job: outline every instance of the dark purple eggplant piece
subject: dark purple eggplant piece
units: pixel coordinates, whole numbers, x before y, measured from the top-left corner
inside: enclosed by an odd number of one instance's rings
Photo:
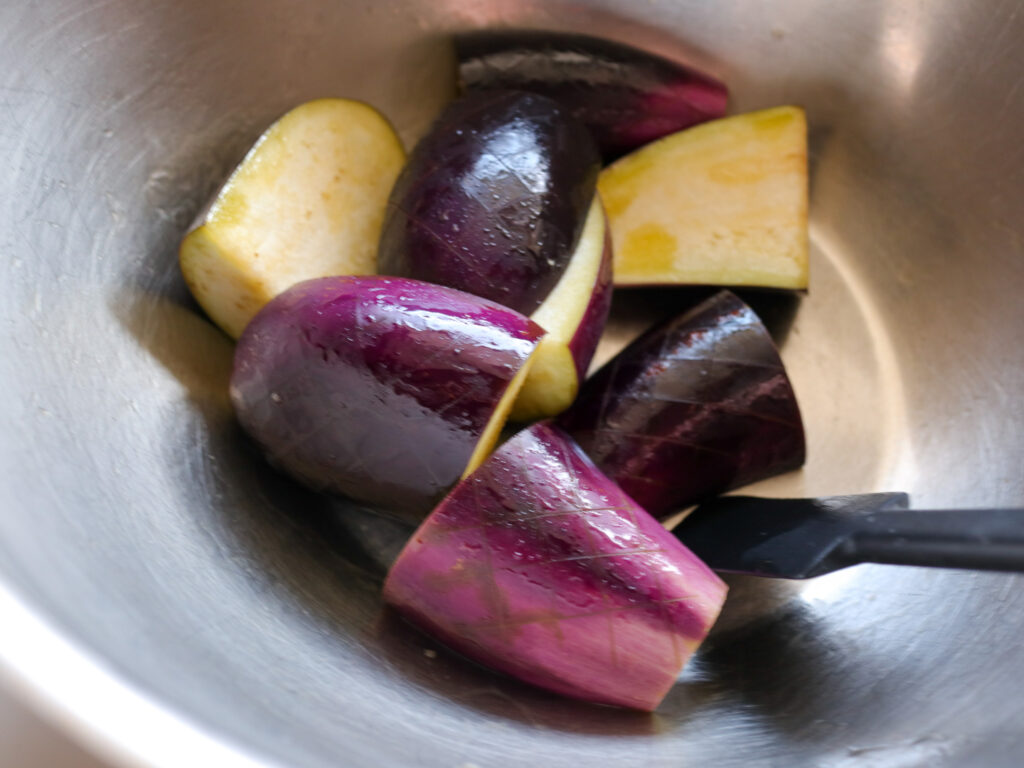
[[[505,416],[514,394],[509,388],[544,334],[537,324],[512,310],[468,294],[412,280],[366,276],[320,278],[300,283],[269,302],[246,327],[236,349],[230,394],[239,421],[275,464],[314,489],[340,493],[359,500],[408,513],[426,514],[472,463],[482,461],[490,446],[484,444],[496,432],[491,420]]]
[[[553,32],[504,30],[471,32],[456,37],[459,85],[465,93],[511,88],[535,92],[555,99],[592,130],[600,149],[607,158],[613,158],[659,138],[697,124],[722,117],[726,111],[729,92],[721,82],[694,69],[624,44],[588,36]]]
[[[415,148],[392,190],[378,252],[378,273],[408,277],[453,287],[500,303],[524,314],[532,315],[559,281],[574,250],[595,192],[600,159],[588,131],[562,107],[541,95],[513,91],[499,91],[467,96],[450,104]]]
[[[804,430],[794,392],[770,335],[754,312],[731,292],[722,291],[688,312],[642,335],[586,381],[575,404],[558,420],[602,470],[652,515],[665,516],[708,497],[802,466],[805,458]]]
[[[726,585],[683,545],[609,480],[564,433],[544,422],[517,433],[453,491],[416,531],[391,569],[384,588],[384,599],[416,624],[467,657],[528,682],[565,695],[601,703],[650,710],[658,705],[717,617],[726,596]]]

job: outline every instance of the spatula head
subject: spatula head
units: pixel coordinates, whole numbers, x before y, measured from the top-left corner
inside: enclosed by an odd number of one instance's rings
[[[909,498],[906,493],[874,493],[868,494],[798,499],[772,499],[738,496],[721,497],[701,505],[674,530],[679,539],[714,570],[778,578],[803,579],[821,575],[854,563],[844,555],[843,546],[854,528],[857,517],[885,510],[908,508]]]

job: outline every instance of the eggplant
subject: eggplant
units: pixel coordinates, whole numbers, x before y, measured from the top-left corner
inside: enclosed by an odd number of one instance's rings
[[[727,87],[713,77],[673,61],[624,44],[583,35],[554,32],[501,30],[472,32],[455,37],[460,88],[467,93],[512,88],[542,94],[558,101],[591,130],[602,152],[608,160],[661,137],[725,114],[728,98]]]
[[[496,91],[467,96],[449,105],[412,152],[390,195],[378,252],[378,273],[422,280],[473,293],[530,316],[541,305],[566,270],[594,198],[600,158],[586,128],[555,102],[541,95],[512,91]]]
[[[248,324],[237,345],[229,392],[239,422],[274,464],[309,486],[412,515],[425,515],[463,473],[471,471],[490,451],[521,383],[529,360],[544,333],[539,326],[513,310],[456,290],[406,279],[367,276],[321,278],[300,283],[269,302]]]
[[[405,160],[403,145],[389,122],[371,107],[358,101],[328,98],[308,102],[291,110],[266,130],[200,216],[180,244],[180,268],[192,293],[211,319],[236,340],[255,313],[276,295],[302,280],[329,275],[373,273],[387,198]]]
[[[806,289],[809,281],[807,120],[802,108],[784,106],[713,121],[670,136],[617,160],[602,172],[597,186],[607,211],[615,249],[615,286],[691,284]]]
[[[558,421],[609,477],[652,515],[663,517],[716,494],[800,467],[805,459],[805,437],[797,399],[772,339],[754,311],[729,291],[722,291],[687,312],[643,334],[585,382],[577,400]]]
[[[519,432],[454,489],[413,535],[390,570],[384,586],[384,600],[416,625],[474,661],[560,694],[609,705],[654,710],[719,615],[728,587],[692,553],[608,479],[564,433],[545,421]]]
[[[532,362],[526,381],[514,404],[511,418],[518,421],[534,420],[557,415],[566,409],[576,397],[603,331],[611,308],[612,290],[612,240],[600,200],[595,198],[570,263],[559,282],[531,318],[547,331]]]

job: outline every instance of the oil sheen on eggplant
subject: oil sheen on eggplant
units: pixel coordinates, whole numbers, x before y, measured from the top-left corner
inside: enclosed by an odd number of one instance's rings
[[[532,314],[556,285],[573,253],[595,192],[601,159],[587,129],[555,102],[541,95],[514,91],[492,91],[462,97],[448,106],[414,150],[391,192],[378,254],[378,273],[410,277],[463,290],[500,303],[527,315]]]
[[[775,346],[756,313],[731,292],[721,291],[696,307],[641,336],[586,381],[576,402],[558,421],[607,475],[651,514],[663,517],[702,499],[803,465],[805,454],[804,430],[795,395]]]
[[[609,480],[562,431],[541,422],[518,433],[453,490],[410,539],[388,575],[384,590],[385,600],[430,634],[477,662],[558,693],[600,703],[651,710],[662,700],[718,615],[728,590],[721,580],[672,535]]]
[[[698,123],[724,116],[729,95],[724,83],[684,65],[617,42],[580,35],[555,32],[500,30],[472,32],[456,37],[459,84],[464,92],[514,88],[542,94],[555,99],[591,129],[604,156],[611,158]]]
[[[239,421],[274,463],[313,489],[333,492],[406,513],[426,514],[465,471],[507,390],[536,347],[544,332],[525,316],[487,300],[447,288],[406,279],[368,276],[320,278],[299,283],[267,304],[245,329],[236,349],[230,394]]]

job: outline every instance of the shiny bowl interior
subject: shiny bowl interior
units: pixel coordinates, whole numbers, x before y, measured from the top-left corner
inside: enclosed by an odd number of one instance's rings
[[[807,468],[753,489],[777,496],[906,489],[918,507],[1022,504],[1024,272],[1023,16],[1014,3],[918,2],[524,2],[272,2],[53,2],[0,5],[0,383],[0,659],[7,670],[101,746],[145,765],[431,766],[605,765],[1012,766],[1023,760],[1024,582],[1013,576],[863,566],[799,585],[736,580],[723,624],[656,714],[649,716],[568,702],[492,676],[450,655],[380,610],[379,575],[390,532],[269,472],[234,427],[225,392],[232,347],[189,300],[176,264],[176,244],[201,204],[266,125],[299,101],[327,94],[364,99],[388,114],[410,146],[452,90],[449,31],[491,25],[571,29],[623,40],[703,67],[731,84],[733,112],[792,102],[808,109],[812,158],[812,288],[799,300],[746,292],[773,325],[802,404],[810,438]],[[682,309],[701,291],[621,292],[602,358],[656,318]]]

